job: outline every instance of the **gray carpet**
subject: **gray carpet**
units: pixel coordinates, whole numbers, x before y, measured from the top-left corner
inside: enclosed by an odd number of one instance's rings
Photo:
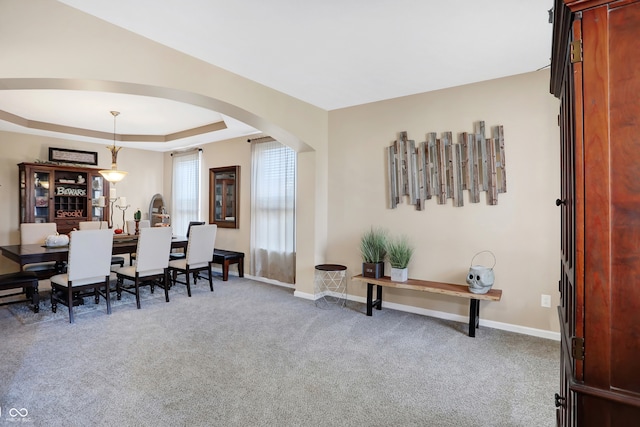
[[[107,316],[104,300],[96,307],[89,298],[84,309],[78,311],[75,324],[69,324],[65,306],[53,317],[47,299],[41,303],[41,319],[16,306],[0,307],[0,424],[13,425],[17,421],[36,426],[481,426],[554,426],[553,396],[558,386],[559,343],[488,328],[479,328],[476,339],[466,336],[465,324],[384,309],[366,318],[364,306],[350,301],[345,308],[319,309],[313,302],[293,297],[291,290],[232,276],[228,282],[214,281],[215,292],[211,294],[205,281],[199,282],[189,299],[183,285],[171,290],[171,303],[165,303],[162,289],[151,295],[146,291],[139,311],[130,295],[113,306],[113,315]],[[25,418],[15,411],[9,414],[11,408],[28,410]]]

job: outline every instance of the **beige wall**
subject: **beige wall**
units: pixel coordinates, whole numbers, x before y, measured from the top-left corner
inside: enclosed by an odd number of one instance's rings
[[[463,284],[473,255],[480,250],[491,250],[497,258],[495,286],[504,291],[501,303],[483,303],[482,319],[558,332],[556,308],[541,308],[540,294],[552,295],[552,307],[558,304],[559,213],[553,202],[559,190],[558,103],[548,92],[549,72],[542,71],[330,112],[329,179],[329,232],[328,261],[347,264],[350,274],[358,274],[361,267],[358,246],[360,234],[371,226],[383,226],[395,235],[407,234],[417,249],[408,270],[410,277]],[[465,206],[439,205],[433,200],[428,201],[424,211],[417,211],[405,202],[394,210],[387,208],[385,147],[391,145],[400,131],[407,131],[410,139],[424,142],[426,133],[452,131],[455,139],[460,131],[473,132],[473,122],[484,119],[488,130],[493,125],[504,125],[508,193],[500,194],[497,206],[487,206],[484,191],[479,204],[470,204],[465,190]],[[385,290],[388,301],[467,316],[468,304],[461,300],[416,292]],[[361,296],[367,295],[364,284],[350,283],[349,292]]]

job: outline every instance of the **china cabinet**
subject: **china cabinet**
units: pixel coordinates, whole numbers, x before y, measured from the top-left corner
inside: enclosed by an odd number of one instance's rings
[[[209,223],[217,224],[219,228],[239,228],[239,222],[238,218],[239,210],[238,206],[239,190],[240,166],[229,166],[231,167],[210,168],[210,186],[209,209]]]
[[[551,92],[560,99],[561,195],[556,202],[561,214],[561,264],[559,285],[560,297],[559,317],[561,336],[560,386],[555,396],[558,426],[637,426],[640,415],[640,288],[637,281],[640,274],[640,105],[640,0],[555,0],[551,78]]]
[[[78,223],[82,221],[102,220],[106,221],[108,217],[108,203],[105,203],[105,195],[109,195],[109,183],[98,173],[99,169],[36,163],[20,163],[19,167],[20,203],[20,223],[33,223],[56,222],[58,233],[65,234],[78,227]]]

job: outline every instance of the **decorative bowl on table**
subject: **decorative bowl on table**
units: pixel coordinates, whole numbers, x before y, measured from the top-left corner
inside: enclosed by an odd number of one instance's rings
[[[61,234],[58,234],[54,235],[49,235],[45,240],[45,246],[50,247],[56,247],[65,246],[69,244],[69,236],[64,234],[60,235]]]

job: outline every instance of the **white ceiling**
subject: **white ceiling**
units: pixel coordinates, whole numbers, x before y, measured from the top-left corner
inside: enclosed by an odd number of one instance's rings
[[[302,1],[298,0],[161,0],[112,0],[105,2],[78,0],[58,0],[77,9],[326,110],[330,110],[533,71],[549,65],[552,31],[548,11],[553,5],[553,0],[349,0]],[[132,109],[117,118],[118,133],[167,134],[223,120],[229,129],[167,143],[129,143],[124,145],[162,151],[259,132],[239,122],[199,107],[153,98],[92,92],[34,91],[28,96],[4,90],[0,100],[0,110],[31,120],[109,132],[113,132],[113,120],[108,111],[111,105],[129,105]],[[32,130],[0,120],[0,130],[46,134],[51,131]],[[70,136],[72,138],[104,143],[100,138],[94,140]]]

